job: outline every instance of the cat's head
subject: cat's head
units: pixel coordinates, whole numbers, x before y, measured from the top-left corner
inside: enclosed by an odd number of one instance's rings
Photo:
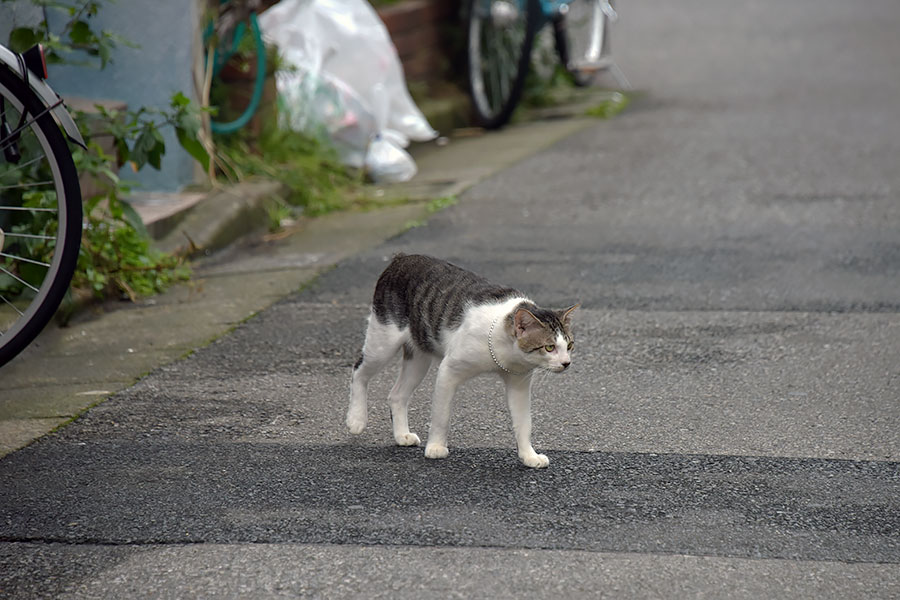
[[[521,353],[522,361],[535,367],[561,373],[570,365],[572,352],[574,348],[574,337],[571,331],[571,321],[572,313],[580,305],[575,305],[560,311],[545,310],[532,305],[519,306],[512,314],[512,334],[515,338],[516,346]]]

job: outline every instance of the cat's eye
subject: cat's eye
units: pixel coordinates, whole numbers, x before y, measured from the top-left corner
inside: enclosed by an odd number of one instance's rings
[[[544,346],[544,350],[549,353],[553,352],[555,349],[555,345],[551,344]]]
[[[567,346],[567,350],[571,352],[574,347],[574,342],[569,342]]]

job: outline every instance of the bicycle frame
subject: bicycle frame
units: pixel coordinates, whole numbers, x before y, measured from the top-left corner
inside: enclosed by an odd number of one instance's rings
[[[37,74],[30,72],[23,72],[24,67],[17,54],[0,45],[0,62],[26,81],[31,89],[43,102],[56,121],[60,124],[70,141],[86,149],[86,145],[74,121],[68,112],[62,99]]]
[[[546,20],[550,20],[557,15],[561,14],[565,14],[567,5],[574,0],[540,0],[543,15]],[[612,21],[616,20],[618,16],[615,10],[612,6],[610,0],[600,0],[598,5],[601,11],[605,13]],[[518,3],[522,6],[522,1]]]
[[[600,35],[592,35],[590,39],[590,45],[584,50],[583,57],[590,63],[594,70],[608,69],[623,88],[630,89],[630,84],[616,64],[612,59],[609,44],[609,37],[605,31]],[[556,19],[568,15],[569,5],[575,0],[539,0],[542,13],[541,27],[552,21],[556,26]],[[591,2],[592,22],[602,23],[601,27],[605,29],[608,23],[615,23],[618,19],[618,14],[612,4],[613,0],[598,0]]]
[[[542,9],[543,22],[541,25],[545,24],[551,20],[556,16],[564,13],[571,0],[540,0],[541,9]]]

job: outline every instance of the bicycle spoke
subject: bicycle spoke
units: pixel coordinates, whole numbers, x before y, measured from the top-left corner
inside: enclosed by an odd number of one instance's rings
[[[507,78],[507,56],[506,49],[501,40],[499,45],[498,52],[495,62],[496,68],[496,82],[498,89],[497,99],[498,101],[498,111],[507,97],[509,88]]]
[[[18,315],[20,317],[24,316],[24,312],[17,307],[4,296],[0,295],[0,299],[2,299],[5,303],[7,305],[13,309]],[[7,332],[0,330],[0,336],[4,335]]]
[[[502,104],[502,98],[499,81],[500,77],[499,67],[499,62],[496,58],[498,51],[498,43],[496,38],[491,38],[491,52],[495,59],[487,62],[488,73],[491,92],[488,98],[491,112],[496,113]]]
[[[0,257],[9,258],[15,261],[23,262],[40,266],[47,268],[51,267],[50,263],[43,262],[19,256],[7,254],[0,251]]]
[[[34,292],[36,293],[40,292],[38,288],[30,284],[26,281],[22,279],[15,274],[0,265],[0,271],[8,275]]]
[[[490,24],[486,21],[481,24],[477,33],[478,37],[479,57],[477,82],[480,94],[479,100],[484,99],[490,104],[490,99],[492,95],[488,88],[491,83],[491,62],[489,57],[493,51],[493,38],[491,37]]]
[[[23,164],[16,164],[14,169],[7,171],[7,173],[11,173],[15,171],[21,170],[36,163],[45,159],[47,155],[41,154],[33,159]]]
[[[0,211],[4,210],[11,211],[23,211],[46,212],[50,212],[54,213],[58,212],[58,209],[49,207],[43,208],[34,207],[12,206],[0,206]]]
[[[491,110],[494,114],[498,113],[510,96],[511,86],[515,78],[518,67],[518,53],[520,49],[522,35],[518,28],[514,26],[494,27],[492,26],[485,41],[485,56],[482,60],[490,92],[487,99]]]
[[[44,180],[40,181],[25,183],[21,183],[14,185],[0,186],[0,190],[18,189],[25,188],[29,188],[45,186],[54,184],[54,180]]]
[[[509,95],[510,91],[510,87],[517,71],[518,53],[519,49],[516,38],[516,30],[507,30],[505,34],[498,62],[501,66],[501,91],[504,101]]]
[[[8,239],[11,238],[21,238],[42,240],[46,241],[56,239],[55,236],[51,236],[31,234],[17,233],[3,232],[4,237]]]
[[[521,42],[518,30],[512,29],[507,31],[504,37],[505,43],[503,49],[502,62],[505,67],[505,71],[508,75],[505,77],[507,90],[504,94],[508,92],[508,85],[515,76],[518,67],[519,55],[521,51]]]
[[[0,150],[4,150],[15,142],[18,135],[20,133],[27,128],[31,127],[35,123],[43,116],[62,104],[63,100],[59,99],[55,104],[48,106],[39,113],[35,115],[29,120],[20,125],[14,130],[10,132],[10,134],[5,141],[1,142]]]

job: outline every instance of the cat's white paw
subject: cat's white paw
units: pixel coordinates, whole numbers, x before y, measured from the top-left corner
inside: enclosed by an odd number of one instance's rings
[[[404,434],[395,435],[395,440],[398,446],[416,446],[420,444],[420,438],[414,433],[409,432]]]
[[[445,458],[449,455],[449,451],[447,447],[443,445],[435,444],[427,444],[425,450],[425,457],[432,459],[441,459]]]
[[[346,418],[346,424],[350,433],[356,435],[362,433],[366,426],[367,422],[366,415],[360,415],[349,411]]]
[[[520,456],[521,461],[525,466],[533,468],[545,468],[549,466],[549,459],[546,455],[534,453],[529,455]]]

